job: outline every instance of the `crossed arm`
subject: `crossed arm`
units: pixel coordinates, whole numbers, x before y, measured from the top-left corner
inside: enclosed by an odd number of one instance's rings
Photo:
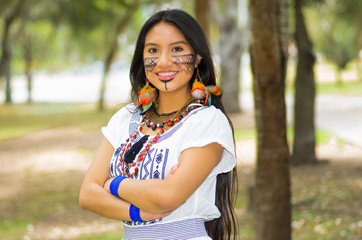
[[[212,143],[203,147],[193,148],[189,148],[181,153],[177,170],[173,174],[169,174],[167,178],[162,180],[158,179],[144,180],[124,179],[119,186],[118,192],[121,199],[114,196],[109,192],[109,185],[112,179],[109,179],[109,166],[114,150],[113,146],[104,138],[89,169],[85,177],[80,191],[79,200],[81,207],[96,213],[102,216],[114,219],[131,221],[128,211],[131,203],[141,209],[141,218],[147,221],[166,216],[172,211],[184,203],[189,197],[202,183],[221,159],[223,150],[222,146],[216,143]]]

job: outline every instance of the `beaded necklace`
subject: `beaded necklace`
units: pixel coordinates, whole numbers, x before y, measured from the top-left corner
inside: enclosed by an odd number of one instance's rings
[[[134,175],[138,173],[139,167],[144,159],[146,154],[151,148],[153,144],[157,142],[157,141],[165,131],[164,132],[164,127],[172,127],[176,123],[180,121],[192,111],[198,108],[203,105],[197,103],[193,105],[191,101],[178,111],[176,113],[177,117],[166,120],[160,119],[151,114],[145,115],[138,126],[126,141],[121,150],[119,160],[119,164],[124,176],[132,177]],[[134,141],[138,135],[142,132],[143,128],[141,127],[145,124],[154,131],[158,128],[161,129],[156,133],[157,134],[149,139],[149,135],[145,135],[139,142],[143,139],[147,143],[142,152],[138,155],[136,159],[126,160],[126,156],[138,142],[134,144]],[[153,111],[150,109],[146,114]],[[141,142],[142,146],[145,144]],[[135,152],[138,153],[136,149]],[[124,166],[121,164],[124,163]]]
[[[190,101],[179,110],[170,113],[162,114],[157,113],[156,109],[152,108],[149,110],[145,116],[145,124],[154,131],[159,127],[162,131],[167,125],[167,127],[171,127],[176,123],[182,120],[183,117],[187,115],[186,108],[194,101],[193,99]]]
[[[161,114],[156,111],[154,111],[155,115],[159,117],[171,116],[178,112],[179,111],[175,111],[168,113],[161,113]]]

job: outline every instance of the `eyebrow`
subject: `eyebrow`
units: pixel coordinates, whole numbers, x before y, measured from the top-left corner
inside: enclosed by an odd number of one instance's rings
[[[181,40],[179,41],[173,42],[169,45],[183,44],[188,45],[185,41]],[[158,44],[150,42],[144,45],[146,46],[144,47],[149,46],[158,46]]]

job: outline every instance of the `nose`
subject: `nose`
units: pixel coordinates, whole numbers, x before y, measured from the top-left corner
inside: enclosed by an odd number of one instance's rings
[[[164,67],[172,65],[172,58],[169,52],[165,51],[163,51],[159,57],[158,66],[160,67]]]

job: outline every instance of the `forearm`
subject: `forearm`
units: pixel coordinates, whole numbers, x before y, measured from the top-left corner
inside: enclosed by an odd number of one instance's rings
[[[181,199],[174,198],[175,194],[170,186],[170,179],[160,180],[161,179],[146,180],[142,180],[126,179],[120,184],[119,188],[118,193],[121,198],[133,204],[143,210],[148,212],[155,213],[162,213],[170,211],[175,209],[183,203],[183,200]]]
[[[81,189],[79,200],[81,207],[87,210],[91,211],[104,217],[119,220],[126,221],[130,221],[129,213],[129,209],[130,203],[124,200],[122,200],[112,195],[108,192],[101,186],[95,183],[93,183]]]

